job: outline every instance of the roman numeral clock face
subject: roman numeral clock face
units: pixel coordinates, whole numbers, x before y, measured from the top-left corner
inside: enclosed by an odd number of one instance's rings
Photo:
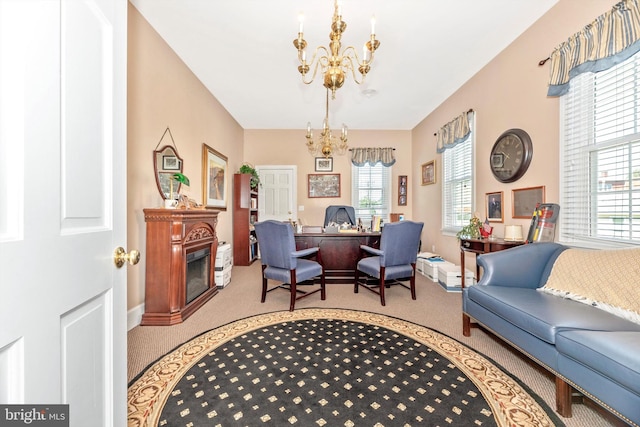
[[[491,151],[490,160],[490,167],[493,174],[498,181],[505,183],[513,182],[522,177],[527,170],[531,161],[533,151],[530,137],[524,130],[518,129],[511,129],[504,132],[496,141]]]

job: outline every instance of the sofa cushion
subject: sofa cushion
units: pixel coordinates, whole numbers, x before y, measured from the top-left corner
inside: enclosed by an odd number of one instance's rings
[[[640,323],[640,288],[638,284],[640,280],[640,249],[598,250],[569,249],[561,253],[553,265],[552,271],[545,285],[541,287],[540,291],[575,300],[604,310],[634,322]]]
[[[476,285],[468,288],[466,297],[518,327],[551,344],[555,344],[557,332],[567,329],[580,329],[600,331],[640,331],[640,325],[623,319],[606,312],[581,303],[540,292],[534,289],[505,287],[505,286]]]
[[[556,347],[558,352],[598,372],[605,377],[610,378],[619,384],[636,393],[640,394],[640,350],[640,332],[633,332],[585,331],[572,330],[559,332],[556,338]]]

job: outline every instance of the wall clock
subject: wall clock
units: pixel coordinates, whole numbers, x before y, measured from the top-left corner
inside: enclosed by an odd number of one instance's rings
[[[530,164],[533,152],[532,142],[530,136],[523,129],[509,129],[499,136],[494,145],[491,151],[490,158],[490,167],[493,174],[498,181],[505,183],[513,182],[521,178],[527,170]]]

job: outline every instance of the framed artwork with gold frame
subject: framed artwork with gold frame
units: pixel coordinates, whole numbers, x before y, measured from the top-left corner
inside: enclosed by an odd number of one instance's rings
[[[228,174],[227,157],[205,144],[203,144],[202,155],[202,179],[203,203],[207,208],[211,208],[223,210],[227,210],[227,196],[226,185],[228,181]]]
[[[486,193],[486,217],[489,222],[497,222],[502,223],[504,220],[503,197],[503,192],[492,192],[490,193]]]
[[[436,184],[436,165],[435,160],[432,160],[421,165],[421,184],[425,185]]]

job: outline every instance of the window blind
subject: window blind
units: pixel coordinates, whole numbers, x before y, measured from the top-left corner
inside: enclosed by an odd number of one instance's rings
[[[471,132],[466,140],[452,148],[446,149],[442,155],[443,168],[442,203],[442,216],[443,232],[456,233],[464,226],[468,224],[474,212],[474,172],[473,151],[475,135],[474,129],[475,115],[471,114],[469,119]]]
[[[355,208],[356,218],[361,219],[365,226],[370,223],[372,215],[377,215],[382,217],[385,222],[389,221],[391,193],[391,167],[385,167],[380,162],[372,166],[367,164],[363,166],[352,166],[352,206]]]
[[[638,243],[640,236],[640,54],[636,54],[624,62],[600,73],[584,73],[572,80],[569,92],[561,98],[561,150],[560,241],[581,246],[596,247],[614,247]]]

